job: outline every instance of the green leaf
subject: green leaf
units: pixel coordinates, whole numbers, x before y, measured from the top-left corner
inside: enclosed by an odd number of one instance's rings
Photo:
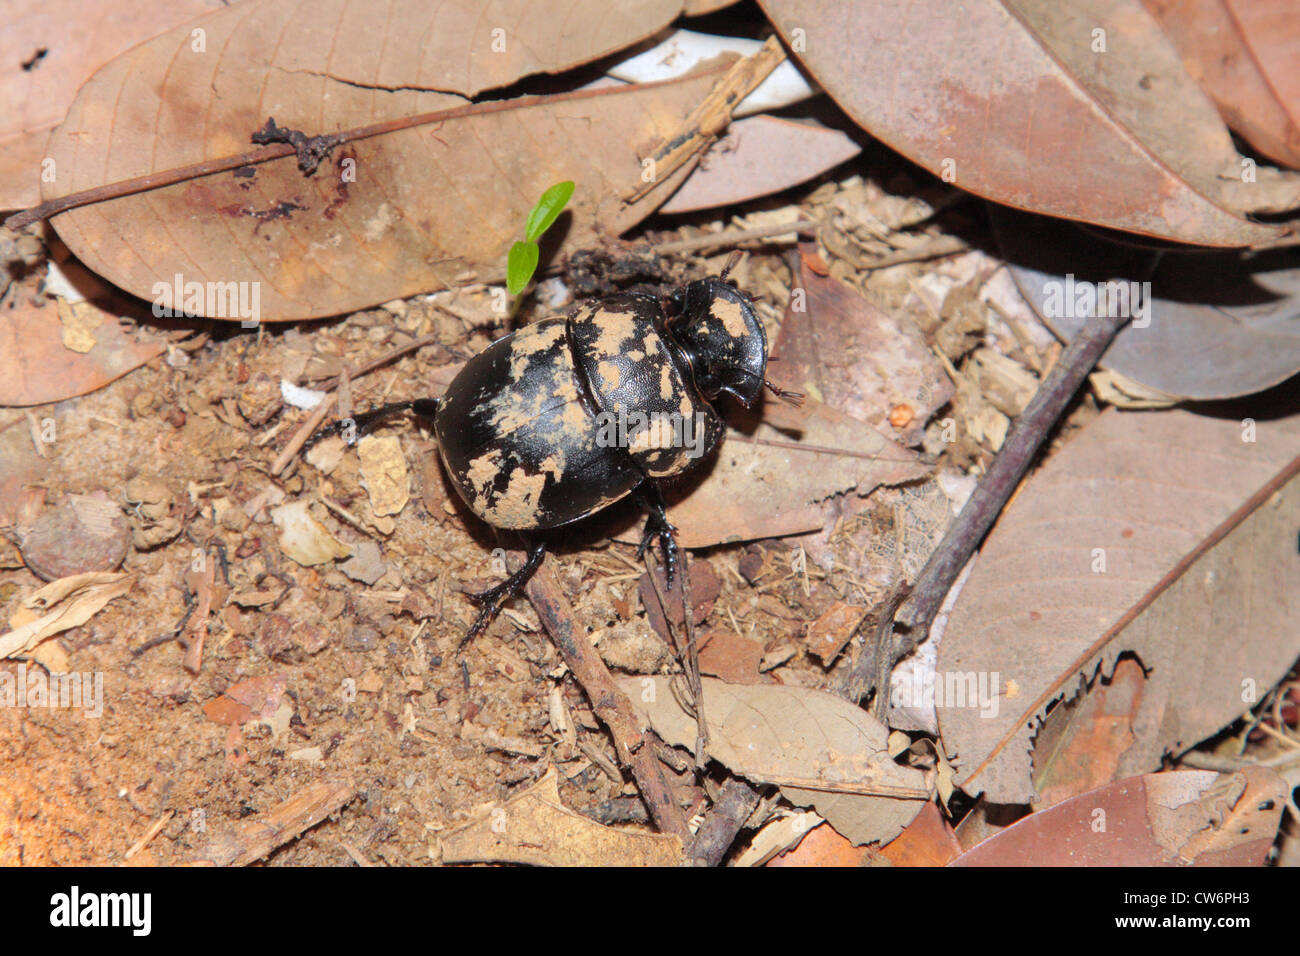
[[[531,242],[515,242],[508,253],[507,272],[507,289],[511,295],[518,295],[528,284],[532,278],[538,264],[540,252],[538,244]]]
[[[572,196],[575,189],[575,182],[565,181],[556,184],[546,190],[528,216],[525,231],[526,239],[531,242],[536,242],[553,224]]]

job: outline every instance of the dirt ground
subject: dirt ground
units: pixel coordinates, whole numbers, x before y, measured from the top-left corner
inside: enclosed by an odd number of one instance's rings
[[[613,747],[525,601],[520,600],[459,657],[455,649],[474,609],[463,593],[496,581],[492,549],[515,546],[473,519],[445,483],[430,434],[403,418],[378,433],[397,437],[412,474],[410,503],[390,523],[371,514],[355,451],[325,445],[328,473],[299,459],[276,479],[270,466],[308,415],[278,402],[281,377],[310,386],[421,336],[434,334],[438,344],[402,357],[352,384],[354,407],[438,393],[436,369],[477,352],[503,330],[486,289],[431,300],[422,296],[333,321],[247,330],[203,322],[159,358],[88,396],[30,410],[35,421],[55,423],[44,461],[32,458],[48,508],[70,494],[101,492],[120,505],[134,539],[120,568],[136,577],[133,587],[86,623],[55,638],[72,671],[103,676],[102,716],[68,708],[0,708],[0,862],[8,864],[117,864],[157,822],[156,835],[128,861],[169,865],[202,858],[213,833],[254,818],[318,781],[348,781],[357,795],[325,822],[270,855],[275,865],[428,864],[437,860],[436,836],[485,804],[500,802],[556,765],[565,804],[608,822],[644,819],[634,787],[617,773]],[[812,578],[768,561],[762,548],[730,546],[698,553],[720,585],[711,615],[774,654],[769,680],[822,685],[828,672],[797,643],[806,625],[836,600],[871,597],[814,568]],[[638,518],[631,508],[617,508],[580,526],[558,549],[560,577],[581,621],[594,633],[643,622],[634,546]],[[378,543],[383,567],[301,566],[281,553],[267,507],[283,501],[311,502],[310,513],[342,543]],[[771,294],[763,313],[775,327],[791,278],[781,246],[768,246],[749,257],[745,276]],[[6,541],[0,555],[0,614],[6,618],[40,583]],[[174,632],[194,587],[209,591],[210,614],[201,606],[181,634],[188,644],[207,631],[197,674],[184,667],[186,644],[178,639],[140,648]],[[259,677],[272,689],[266,712],[226,714],[227,690]],[[0,420],[11,453],[33,457],[27,415],[11,409]],[[850,517],[861,532],[889,525],[902,491]],[[675,278],[715,273],[726,255],[661,262]],[[552,727],[553,687],[579,730],[577,747],[564,743]],[[702,794],[680,777],[682,802],[700,805]],[[523,316],[547,314],[539,291]],[[229,562],[229,589],[222,587],[220,550]],[[590,274],[575,267],[569,281],[580,289]]]

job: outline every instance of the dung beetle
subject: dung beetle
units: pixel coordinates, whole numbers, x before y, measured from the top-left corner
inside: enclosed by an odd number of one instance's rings
[[[656,540],[662,549],[669,587],[678,562],[678,550],[659,483],[694,468],[717,446],[725,427],[713,403],[725,392],[749,408],[765,388],[793,402],[802,397],[766,381],[767,333],[749,298],[727,279],[730,263],[720,276],[691,281],[662,299],[643,293],[618,293],[565,315],[542,319],[501,338],[467,361],[440,399],[428,398],[385,405],[326,427],[312,441],[352,426],[351,442],[383,419],[407,409],[432,420],[443,464],[457,492],[477,516],[494,527],[519,532],[527,548],[527,561],[503,582],[471,597],[481,608],[460,647],[489,625],[508,599],[519,593],[544,559],[545,533],[584,518],[632,494],[649,513],[637,557]]]

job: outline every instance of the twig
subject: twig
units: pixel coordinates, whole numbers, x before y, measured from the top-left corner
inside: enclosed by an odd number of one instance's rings
[[[193,862],[200,865],[241,866],[256,862],[319,823],[348,804],[356,795],[355,785],[350,781],[325,781],[309,787],[274,807],[263,816],[231,828],[214,832],[206,849]]]
[[[733,108],[745,99],[787,56],[776,36],[772,36],[753,54],[734,63],[678,127],[672,130],[651,153],[647,160],[653,172],[652,178],[623,199],[629,204],[637,201],[705,150],[731,122]]]
[[[884,718],[888,700],[886,684],[894,663],[906,657],[924,640],[936,615],[958,575],[990,529],[1028,469],[1040,447],[1082,383],[1128,317],[1097,316],[1090,319],[1060,357],[1010,431],[1003,446],[969,500],[927,562],[898,618],[884,617],[881,635],[884,648],[863,647],[847,683],[861,696],[877,691],[872,710],[878,718]],[[896,633],[895,623],[907,629],[905,635]]]
[[[661,832],[677,835],[685,843],[691,840],[685,817],[672,799],[665,776],[647,736],[648,732],[635,717],[630,701],[617,686],[603,661],[581,631],[575,626],[572,608],[563,593],[547,560],[526,586],[527,593],[552,641],[588,697],[596,714],[609,730],[619,759],[632,773],[646,806]]]
[[[821,224],[817,220],[799,219],[786,224],[773,224],[741,230],[724,230],[720,232],[655,244],[648,247],[657,254],[676,252],[690,252],[717,247],[731,246],[740,243],[788,233],[814,232]]]
[[[130,859],[143,850],[147,845],[166,825],[174,815],[174,810],[167,810],[124,854],[124,859]]]
[[[293,436],[271,467],[271,474],[276,477],[287,468],[303,445],[324,419],[337,400],[337,392],[331,392],[317,404],[308,418]]]
[[[865,272],[901,264],[929,260],[953,255],[967,251],[969,247],[965,241],[955,236],[940,236],[907,249],[903,249],[866,262],[856,263],[859,271]]]
[[[354,380],[408,353],[432,344],[437,344],[439,339],[437,333],[432,333],[413,340],[357,367],[348,369],[348,373]],[[340,384],[341,375],[327,379],[320,383],[320,388],[327,391],[334,389]]]
[[[651,554],[651,549],[647,548],[644,557],[646,571],[664,617],[664,622],[672,638],[679,661],[683,667],[690,693],[693,712],[697,725],[697,734],[695,752],[695,766],[702,771],[707,764],[708,726],[703,704],[703,695],[693,623],[693,611],[689,591],[689,577],[690,569],[688,552],[683,549],[681,566],[678,570],[682,599],[683,622],[687,633],[684,642],[679,636],[678,630],[674,625],[666,596],[660,582]]]
[[[694,866],[719,866],[743,825],[757,807],[761,798],[761,793],[739,778],[733,778],[722,787],[721,793],[698,830],[687,849],[687,858]]]
[[[293,145],[277,143],[246,152],[162,171],[73,193],[14,214],[4,221],[4,226],[15,231],[70,209],[152,190],[189,180],[296,155],[297,151]],[[336,139],[335,145],[359,141],[406,129],[468,117],[522,109],[554,103],[619,94],[623,90],[596,89],[574,91],[558,94],[527,96],[504,100],[495,100],[425,113],[341,131],[333,135]],[[655,83],[630,85],[627,90],[638,90],[680,82],[673,79]],[[725,66],[709,72],[723,72]]]

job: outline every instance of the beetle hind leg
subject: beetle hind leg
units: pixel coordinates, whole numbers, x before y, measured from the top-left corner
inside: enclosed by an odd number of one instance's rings
[[[647,519],[637,553],[638,560],[642,558],[648,549],[657,543],[662,552],[665,569],[666,586],[671,590],[680,559],[680,553],[676,538],[676,528],[667,520],[666,503],[658,486],[649,480],[636,489],[636,495],[647,512]]]
[[[545,544],[543,539],[525,539],[528,550],[526,562],[504,581],[482,592],[470,594],[470,599],[481,608],[474,622],[462,638],[457,651],[463,650],[466,645],[491,624],[509,599],[521,593],[528,582],[540,566],[545,555]]]

